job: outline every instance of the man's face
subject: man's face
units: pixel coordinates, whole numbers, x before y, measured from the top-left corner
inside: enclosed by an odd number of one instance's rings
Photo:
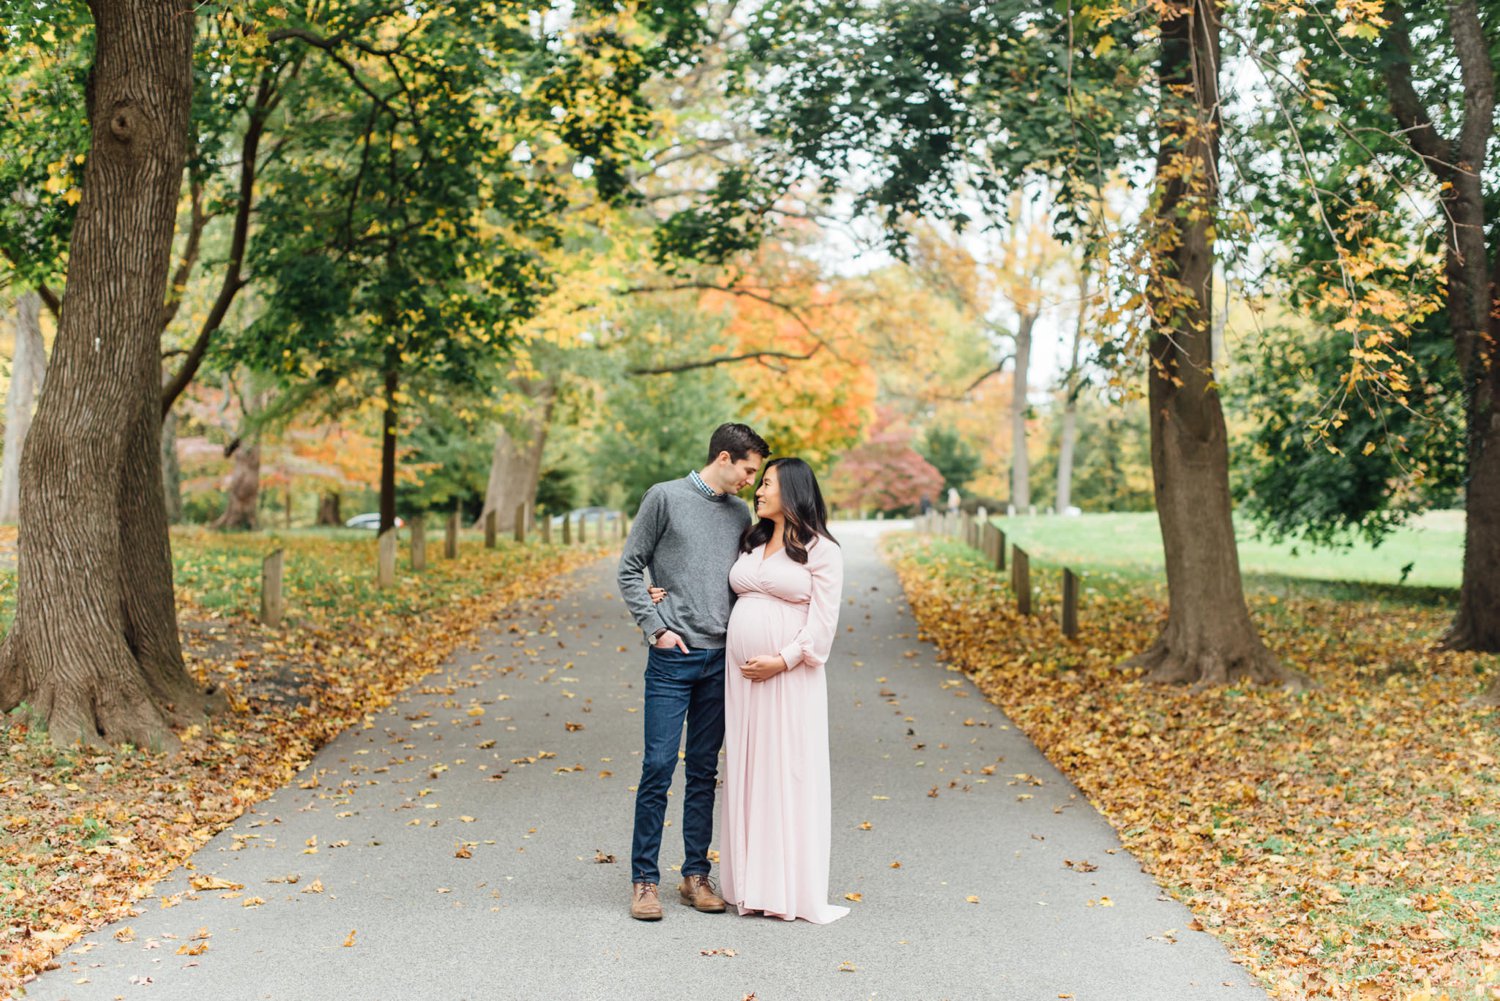
[[[745,457],[739,460],[733,460],[728,451],[722,451],[715,461],[715,470],[719,476],[718,488],[727,493],[738,493],[753,484],[765,457],[753,452],[748,453]]]

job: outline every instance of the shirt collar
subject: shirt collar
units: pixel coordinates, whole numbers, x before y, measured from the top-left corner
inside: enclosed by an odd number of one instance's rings
[[[689,474],[689,478],[693,484],[705,497],[717,500],[725,495],[712,489],[702,478],[697,470],[692,470]]]

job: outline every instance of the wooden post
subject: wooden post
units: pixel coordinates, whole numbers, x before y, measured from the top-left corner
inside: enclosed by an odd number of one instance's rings
[[[523,502],[517,506],[515,513],[514,538],[517,543],[525,543],[526,539],[526,527],[527,529],[526,517],[527,513],[526,506]]]
[[[396,530],[391,528],[380,534],[378,542],[378,552],[377,585],[382,588],[392,586],[395,581],[395,568],[397,543]]]
[[[561,539],[563,545],[568,546],[572,545],[571,512],[564,512],[562,520],[562,530]]]
[[[631,527],[631,519],[622,511],[622,538],[628,539]]]
[[[996,563],[996,570],[1003,572],[1006,568],[1006,562],[1007,540],[1006,535],[1003,530],[997,529],[997,535],[996,548],[997,552]]]
[[[445,537],[445,558],[452,559],[457,558],[458,546],[458,536],[460,521],[460,512],[456,504],[455,509],[450,515],[447,521]]]
[[[1019,614],[1031,615],[1031,588],[1029,570],[1029,556],[1021,547],[1015,546],[1012,555],[1012,585],[1016,600],[1016,607]]]
[[[544,514],[540,516],[539,522],[541,529],[541,537],[543,542],[550,545],[552,541],[552,525],[550,515]]]
[[[580,511],[578,527],[578,541],[580,545],[586,544],[587,531],[586,533],[587,514]]]
[[[266,626],[275,627],[280,625],[284,611],[284,600],[283,583],[285,559],[284,550],[278,549],[265,558],[263,562],[260,621]]]
[[[427,560],[427,551],[425,529],[425,519],[423,515],[416,515],[411,521],[411,567],[413,572],[418,573],[425,571]]]
[[[1070,639],[1076,638],[1078,633],[1078,620],[1079,578],[1068,568],[1063,569],[1063,599],[1061,623],[1063,635]]]
[[[485,543],[485,548],[494,549],[496,546],[497,520],[497,512],[493,509],[486,512],[484,521]]]
[[[617,521],[618,536],[621,541],[625,540],[627,536],[627,531],[625,519],[622,511]]]

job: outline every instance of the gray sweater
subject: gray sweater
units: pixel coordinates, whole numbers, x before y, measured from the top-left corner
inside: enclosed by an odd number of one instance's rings
[[[664,626],[680,635],[689,649],[723,649],[734,596],[729,584],[729,573],[739,554],[738,543],[751,518],[747,503],[732,495],[707,496],[687,477],[654,485],[645,494],[623,550],[618,569],[618,586],[624,601],[649,642],[652,634]],[[651,603],[644,572],[649,569],[651,582],[667,590],[667,598],[659,606]]]

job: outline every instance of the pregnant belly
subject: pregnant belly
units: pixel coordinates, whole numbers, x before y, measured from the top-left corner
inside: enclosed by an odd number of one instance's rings
[[[761,593],[743,595],[736,602],[731,613],[726,644],[726,654],[732,663],[743,663],[755,657],[779,653],[807,623],[808,605],[788,602]]]

